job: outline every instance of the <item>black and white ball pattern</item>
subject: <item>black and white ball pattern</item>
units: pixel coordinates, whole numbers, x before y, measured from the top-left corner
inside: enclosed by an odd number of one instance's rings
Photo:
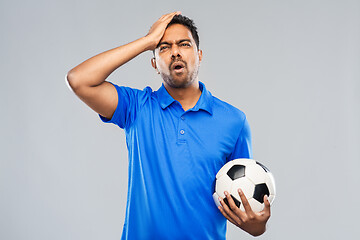
[[[219,196],[223,198],[225,203],[228,204],[224,192],[225,191],[229,192],[235,203],[243,212],[244,210],[240,197],[238,193],[238,189],[241,188],[251,207],[254,212],[261,212],[264,208],[264,195],[267,195],[271,205],[273,203],[276,193],[274,178],[270,170],[260,163],[252,159],[235,159],[225,164],[219,171],[216,176],[215,191],[213,195],[213,198],[217,206],[222,206],[218,200]]]

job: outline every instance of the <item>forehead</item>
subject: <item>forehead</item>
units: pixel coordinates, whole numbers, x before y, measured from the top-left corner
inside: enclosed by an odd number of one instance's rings
[[[175,42],[179,40],[185,39],[189,39],[193,42],[194,40],[190,31],[186,26],[179,24],[173,24],[166,29],[164,34],[160,42],[165,42],[163,41],[170,43]]]

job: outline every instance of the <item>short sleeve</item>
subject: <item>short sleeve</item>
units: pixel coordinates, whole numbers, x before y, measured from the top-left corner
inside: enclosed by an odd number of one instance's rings
[[[149,87],[143,90],[140,90],[127,87],[119,86],[111,82],[115,86],[118,96],[118,104],[114,113],[111,119],[109,119],[100,115],[99,116],[102,121],[106,123],[112,123],[117,125],[121,128],[125,129],[129,126],[135,121],[137,114],[139,110],[146,100],[148,93],[152,91]]]
[[[246,118],[244,120],[242,129],[238,137],[235,147],[233,151],[229,157],[229,161],[240,158],[253,158],[252,151],[251,134],[250,127]]]

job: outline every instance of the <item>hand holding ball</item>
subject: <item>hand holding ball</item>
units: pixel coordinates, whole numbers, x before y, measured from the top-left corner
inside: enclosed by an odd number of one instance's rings
[[[244,208],[238,193],[239,188],[242,190],[254,212],[261,212],[264,208],[264,195],[268,195],[268,199],[271,205],[272,204],[276,195],[275,182],[272,173],[262,164],[252,159],[235,159],[225,164],[219,171],[216,176],[215,191],[213,195],[213,198],[217,206],[221,206],[221,205],[218,199],[220,197],[224,199],[224,202],[228,204],[224,192],[227,191],[231,196],[237,206],[244,212]]]

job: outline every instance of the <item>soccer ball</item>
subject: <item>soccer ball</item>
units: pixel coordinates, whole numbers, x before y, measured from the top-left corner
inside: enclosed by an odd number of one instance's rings
[[[213,196],[213,198],[217,206],[222,206],[218,200],[219,196],[223,198],[225,203],[229,206],[228,202],[223,191],[229,192],[236,205],[243,211],[245,210],[238,193],[238,189],[241,188],[251,207],[254,212],[261,212],[264,208],[264,195],[268,195],[268,199],[271,205],[272,204],[276,194],[274,178],[270,170],[260,163],[252,159],[235,159],[225,164],[218,172],[216,176],[215,189]]]

